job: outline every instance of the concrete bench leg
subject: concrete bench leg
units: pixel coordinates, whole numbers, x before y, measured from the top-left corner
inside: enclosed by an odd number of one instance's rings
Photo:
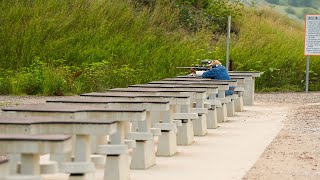
[[[176,154],[177,150],[177,138],[176,131],[172,130],[164,130],[166,131],[161,131],[161,136],[159,136],[158,142],[158,146],[156,155],[159,156],[172,156]]]
[[[228,103],[226,103],[227,109],[227,117],[233,117],[235,115],[234,100],[230,100],[232,101]]]
[[[136,148],[134,149],[133,150],[131,162],[130,167],[132,169],[147,169],[152,166],[156,164],[156,159],[154,147],[154,141],[152,140],[145,140],[147,141],[141,140],[142,141],[137,140],[136,143]]]
[[[96,154],[98,149],[99,145],[108,144],[108,136],[91,135],[91,148],[92,154],[90,155],[91,159],[92,162],[94,163],[96,167],[104,167],[105,163],[105,159],[106,159],[105,155],[102,155]]]
[[[132,132],[127,134],[127,139],[136,141],[136,146],[133,150],[132,155],[130,168],[133,169],[146,169],[154,165],[155,165],[155,158],[156,160],[155,151],[154,138],[152,133],[146,132]]]
[[[101,145],[98,150],[98,153],[106,155],[106,164],[104,170],[104,180],[128,180],[130,179],[129,172],[129,167],[128,150],[128,146],[123,144],[111,144],[113,145],[107,144],[109,145]]]
[[[8,154],[9,160],[10,158],[9,165],[9,173],[14,175],[15,174],[19,173],[18,172],[18,163],[20,162],[21,156],[20,154],[16,154],[10,153],[12,154]]]
[[[180,145],[189,145],[194,142],[194,137],[193,122],[192,124],[191,120],[184,119],[183,121],[182,119],[182,126],[178,127],[177,138],[177,144]]]
[[[89,162],[64,162],[59,165],[60,171],[67,174],[70,174],[69,179],[70,180],[90,180],[95,178],[95,173],[94,175],[95,169],[95,167],[93,163]]]
[[[104,174],[104,180],[129,180],[129,174],[128,155],[126,154],[121,154],[117,155],[107,155],[106,160],[106,164]]]
[[[95,179],[94,173],[87,173],[85,174],[74,174],[70,175],[68,180],[90,180]]]
[[[218,125],[217,116],[217,111],[215,107],[213,108],[208,109],[208,113],[207,117],[208,115],[207,122],[207,128],[210,129],[216,129]]]
[[[203,136],[207,134],[207,115],[205,114],[199,114],[199,115],[198,119],[193,120],[194,134],[196,136]]]
[[[238,99],[235,100],[235,112],[242,112],[243,110],[243,96],[239,96]]]
[[[116,133],[115,133],[111,135],[110,136],[110,143],[113,144],[122,144],[124,143],[124,139],[125,139],[126,134],[125,130],[127,126],[128,127],[129,122],[123,121],[119,123],[118,124],[117,129]]]
[[[227,120],[227,108],[225,103],[222,103],[222,107],[217,107],[217,115],[218,123],[226,122]]]
[[[243,97],[244,101],[244,105],[250,106],[254,105],[254,95],[255,87],[255,83],[254,81],[256,80],[252,79],[254,80],[246,80],[246,83],[244,85],[244,89],[245,89]]]
[[[3,180],[9,173],[9,164],[8,160],[0,160],[0,180]]]
[[[90,154],[91,156],[91,136],[89,135],[76,135],[76,139],[74,157],[74,163],[69,166],[74,166],[77,171],[78,172],[74,173],[68,169],[70,167],[64,166],[64,170],[63,172],[69,173],[70,171],[70,175],[69,180],[90,180],[95,177],[94,176],[94,167],[92,167],[91,159]]]
[[[21,168],[20,170],[21,174],[30,175],[40,175],[40,168],[39,164],[40,160],[40,155],[38,154],[21,154]]]

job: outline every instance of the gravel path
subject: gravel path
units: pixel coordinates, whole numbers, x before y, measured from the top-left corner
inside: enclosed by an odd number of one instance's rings
[[[311,93],[256,93],[255,100],[261,104],[281,106],[285,106],[289,108],[289,112],[284,127],[260,157],[255,164],[243,178],[243,180],[261,179],[262,180],[285,180],[289,179],[306,180],[320,179],[320,92],[315,92]],[[43,103],[47,100],[53,99],[66,98],[66,97],[23,96],[0,96],[0,107],[11,106],[22,104],[30,104]],[[0,155],[0,158],[7,158],[4,155]]]
[[[244,180],[320,180],[320,93],[311,93],[307,94],[303,93],[296,93],[276,94],[257,94],[257,100],[266,103],[271,103],[289,107],[290,110],[283,128],[254,165],[249,171],[243,179]]]

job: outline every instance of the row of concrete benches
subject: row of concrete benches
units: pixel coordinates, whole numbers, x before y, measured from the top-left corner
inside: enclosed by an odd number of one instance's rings
[[[243,110],[243,104],[250,101],[253,105],[254,93],[254,78],[258,77],[258,73],[243,73],[233,75],[234,79],[227,81],[219,81],[207,79],[192,78],[185,76],[164,79],[160,81],[154,81],[147,84],[133,85],[126,88],[116,88],[100,93],[88,93],[70,98],[48,101],[44,104],[20,105],[13,107],[3,108],[0,117],[0,152],[9,154],[9,162],[5,161],[0,162],[0,179],[23,179],[27,180],[41,179],[41,174],[47,174],[62,173],[69,174],[69,179],[94,179],[95,169],[99,166],[104,168],[104,180],[129,180],[129,169],[147,169],[156,164],[156,156],[172,156],[176,154],[178,145],[190,145],[194,140],[194,136],[203,136],[207,134],[207,129],[217,128],[219,123],[227,121],[227,116],[234,116],[235,112]],[[234,96],[225,96],[225,91],[231,86],[237,86]],[[50,163],[40,164],[40,156],[50,154]]]

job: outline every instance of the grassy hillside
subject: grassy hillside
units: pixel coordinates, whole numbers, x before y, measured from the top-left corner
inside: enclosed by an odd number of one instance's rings
[[[259,90],[269,89],[274,90],[283,89],[302,90],[304,77],[303,34],[303,27],[284,17],[269,10],[261,10],[254,7],[244,10],[240,4],[222,0],[172,1],[118,0],[101,1],[97,0],[49,0],[21,1],[15,0],[0,2],[0,54],[0,94],[30,94],[63,95],[69,93],[79,94],[84,92],[99,91],[115,87],[124,87],[130,84],[143,83],[168,77],[172,77],[180,73],[187,73],[176,70],[175,66],[186,66],[197,63],[199,59],[212,58],[224,60],[225,56],[225,32],[227,15],[232,14],[233,20],[231,54],[235,70],[252,70],[265,72],[256,84]],[[319,59],[312,58],[311,90],[319,90]]]
[[[238,37],[234,37],[231,52],[231,59],[234,59],[236,70],[258,70],[263,72],[263,75],[258,79],[257,88],[261,90],[277,90],[281,89],[294,90],[303,90],[305,83],[305,67],[304,44],[304,27],[299,23],[295,22],[269,10],[250,9],[246,14],[244,18],[240,21],[238,23],[241,29]],[[312,57],[311,64],[311,89],[316,90],[320,90],[319,81],[320,59],[317,57]]]

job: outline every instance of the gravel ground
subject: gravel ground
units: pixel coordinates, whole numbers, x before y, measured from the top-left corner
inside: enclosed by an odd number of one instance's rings
[[[280,131],[278,135],[259,158],[256,163],[243,178],[243,180],[261,179],[262,180],[285,180],[289,179],[300,180],[320,180],[320,96],[320,92],[313,92],[311,93],[256,93],[255,100],[261,104],[284,106],[288,107],[290,111],[285,122],[284,128]],[[43,103],[47,100],[53,99],[66,98],[64,97],[25,96],[0,96],[0,107],[12,106],[20,104],[30,104]],[[0,159],[6,158],[6,156],[0,154]]]

